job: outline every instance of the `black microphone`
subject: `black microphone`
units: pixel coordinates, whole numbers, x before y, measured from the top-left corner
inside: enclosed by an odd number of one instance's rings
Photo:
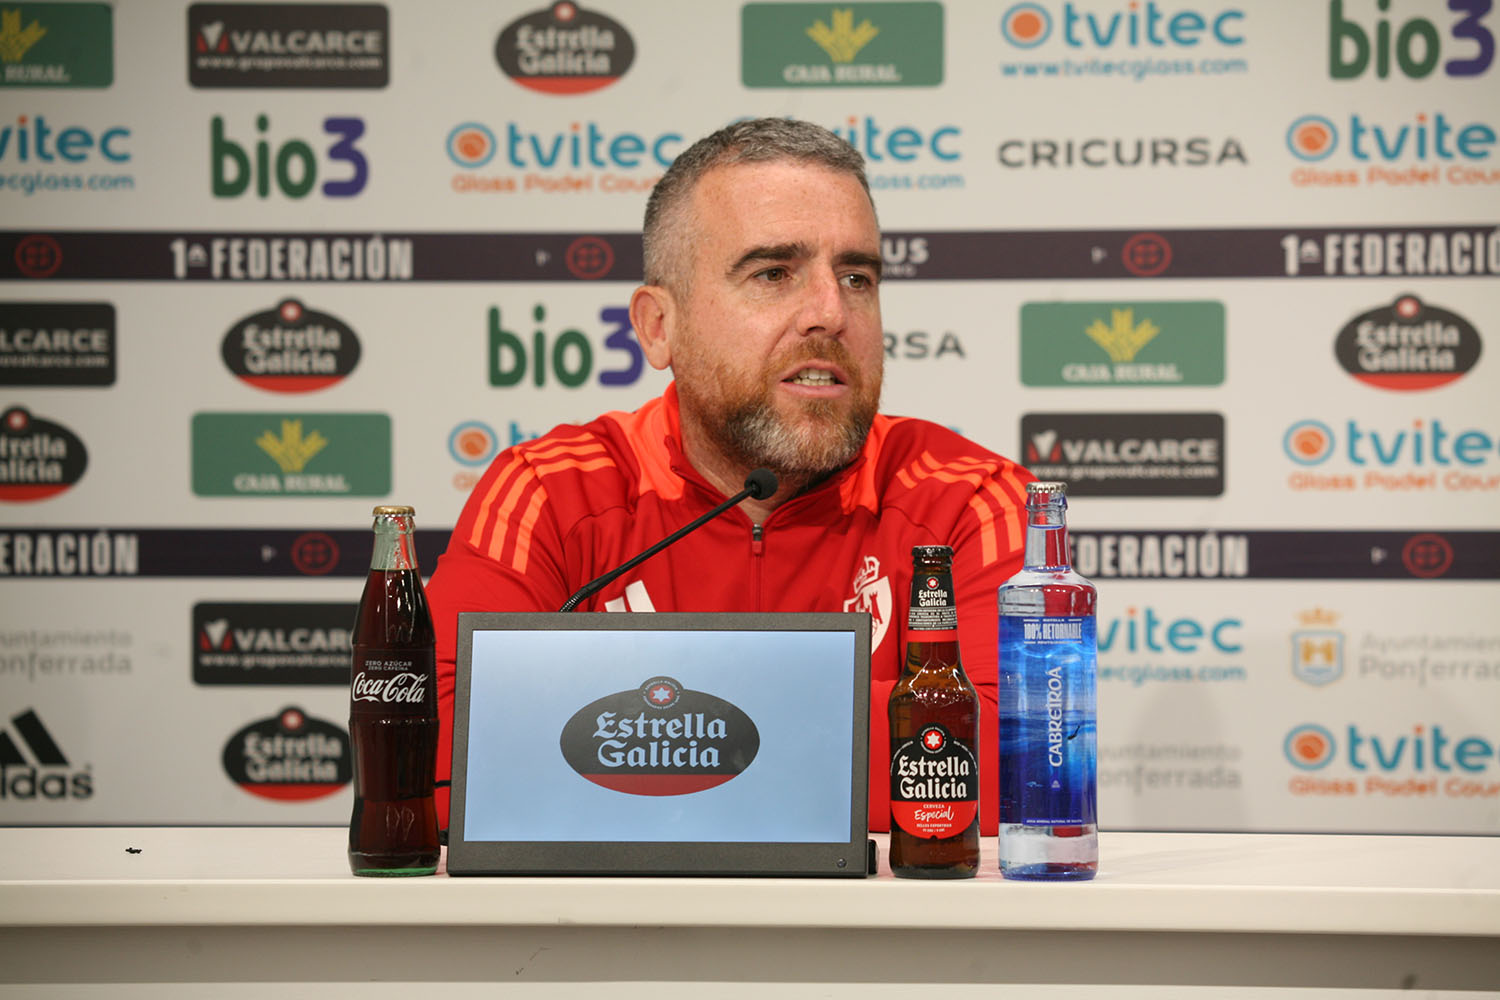
[[[667,537],[644,550],[624,563],[587,583],[569,598],[560,608],[560,612],[574,611],[581,601],[601,589],[610,582],[747,498],[766,499],[774,495],[778,487],[776,476],[769,469],[757,468],[748,475],[743,490]]]

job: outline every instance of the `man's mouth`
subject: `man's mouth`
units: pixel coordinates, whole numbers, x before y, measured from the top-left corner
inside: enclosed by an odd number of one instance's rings
[[[840,384],[839,379],[830,371],[819,369],[807,368],[799,371],[785,381],[797,385],[821,387],[830,387]]]

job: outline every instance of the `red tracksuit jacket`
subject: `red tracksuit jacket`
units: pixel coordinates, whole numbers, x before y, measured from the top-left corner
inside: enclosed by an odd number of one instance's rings
[[[889,825],[889,756],[886,702],[902,668],[913,545],[951,545],[962,660],[981,700],[981,831],[993,836],[997,825],[997,587],[1020,568],[1024,542],[1025,469],[931,422],[879,415],[857,460],[820,487],[777,508],[758,528],[736,507],[606,586],[579,607],[578,611],[778,612],[870,612],[872,618],[869,829],[883,832]],[[466,611],[555,611],[576,590],[726,499],[694,470],[682,452],[676,386],[671,387],[635,413],[610,412],[583,426],[559,426],[544,437],[501,452],[472,492],[427,588],[436,627],[440,721],[438,778],[450,776],[457,614]],[[440,789],[439,818],[447,826],[447,789]]]

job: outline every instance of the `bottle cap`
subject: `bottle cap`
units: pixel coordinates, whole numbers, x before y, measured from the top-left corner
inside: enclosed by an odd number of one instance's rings
[[[1039,496],[1045,497],[1066,495],[1067,483],[1059,481],[1034,481],[1026,484],[1028,497]]]
[[[915,560],[937,560],[941,559],[950,560],[953,556],[953,550],[950,546],[942,545],[921,545],[912,547],[912,555]]]
[[[373,512],[373,516],[377,517],[384,516],[414,516],[414,507],[401,505],[379,505],[374,507]]]

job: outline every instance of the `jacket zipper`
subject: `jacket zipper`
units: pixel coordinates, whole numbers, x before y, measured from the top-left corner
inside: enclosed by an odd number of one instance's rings
[[[762,525],[753,523],[751,537],[752,572],[751,577],[752,591],[756,611],[763,611],[762,590],[762,575],[764,547]]]

